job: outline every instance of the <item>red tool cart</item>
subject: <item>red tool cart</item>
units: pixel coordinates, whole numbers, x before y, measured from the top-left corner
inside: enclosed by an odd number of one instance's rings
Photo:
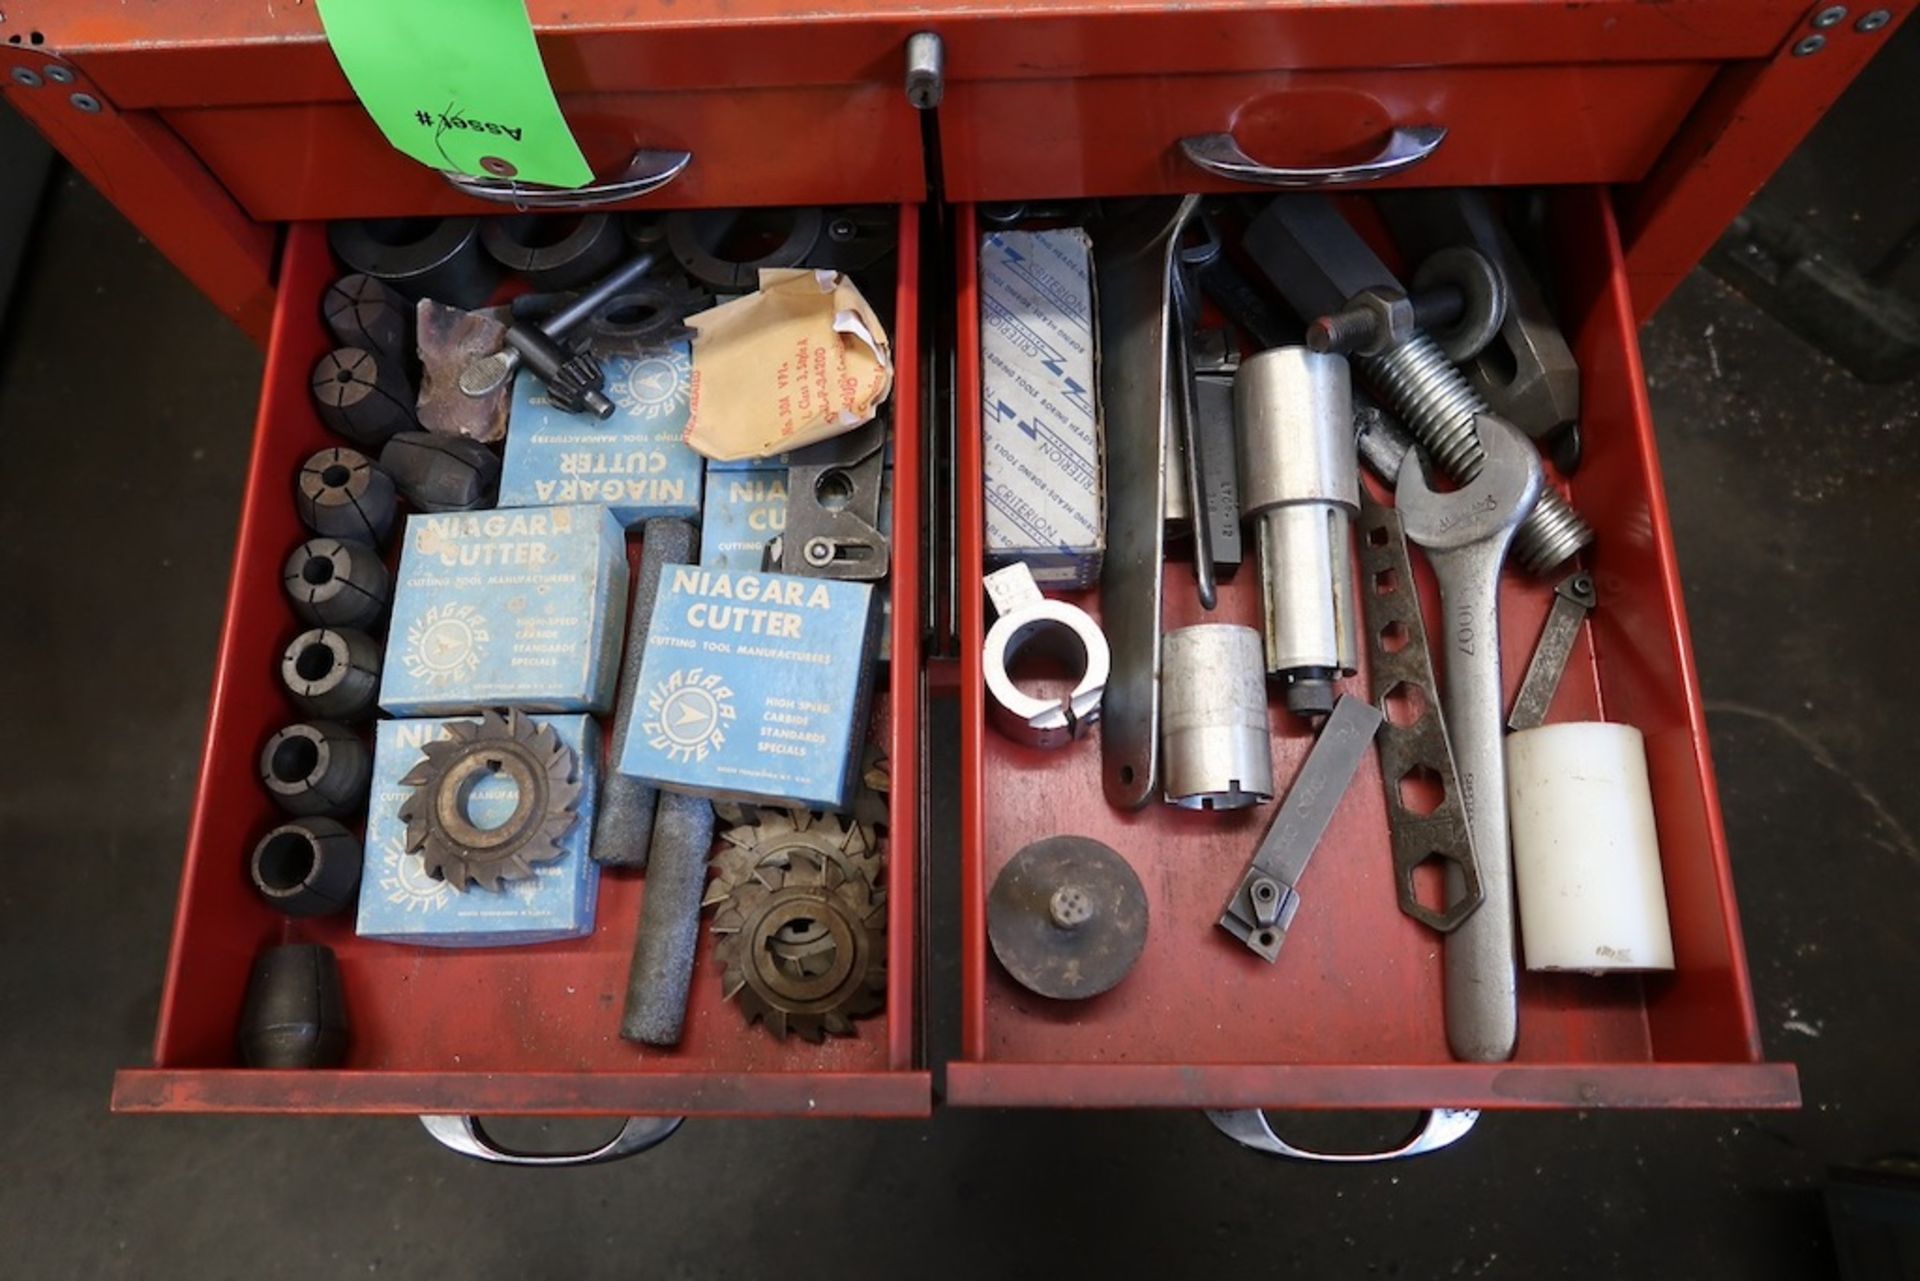
[[[1435,1116],[1419,1143],[1437,1147],[1477,1108],[1793,1107],[1799,1096],[1793,1067],[1763,1062],[1635,332],[1913,7],[1913,0],[1808,6],[1799,0],[1305,2],[880,2],[528,0],[554,92],[600,181],[569,199],[626,209],[864,204],[898,209],[895,349],[917,351],[922,317],[950,305],[956,377],[958,678],[962,724],[962,1056],[947,1067],[951,1106],[1194,1107],[1244,1142],[1284,1151],[1254,1108],[1419,1108]],[[1649,744],[1677,961],[1675,973],[1607,989],[1525,975],[1519,1052],[1510,1064],[1454,1063],[1440,1028],[1440,975],[1434,939],[1395,911],[1387,866],[1325,858],[1284,968],[1249,988],[1226,951],[1158,935],[1133,978],[1093,1008],[1040,1008],[986,960],[985,888],[1017,848],[1065,820],[1134,852],[1156,917],[1212,921],[1221,887],[1187,867],[1238,868],[1258,832],[1173,812],[1123,815],[1102,805],[1096,753],[1040,754],[983,731],[979,370],[976,204],[1330,185],[1549,187],[1547,233],[1565,330],[1583,370],[1587,462],[1566,490],[1599,532],[1594,570],[1610,603],[1577,645],[1559,703],[1564,714],[1637,724]],[[425,169],[389,147],[352,94],[310,5],[16,0],[0,20],[6,98],[269,355],[153,1064],[119,1074],[113,1104],[120,1111],[428,1114],[456,1146],[485,1155],[472,1114],[925,1116],[934,1098],[920,1037],[929,995],[918,990],[922,634],[914,608],[895,609],[883,707],[892,759],[888,1006],[859,1036],[818,1045],[733,1034],[703,950],[688,1039],[678,1052],[642,1054],[614,1035],[641,884],[609,881],[593,937],[535,949],[432,953],[357,940],[345,922],[288,923],[251,893],[240,855],[268,817],[253,759],[281,713],[270,660],[289,635],[276,584],[296,529],[287,477],[325,438],[307,397],[308,370],[328,345],[316,306],[330,274],[322,220],[502,212],[502,196]],[[326,942],[340,954],[356,1036],[344,1069],[285,1073],[240,1069],[232,1036],[252,955],[281,938]],[[915,361],[901,360],[895,403],[894,600],[920,599],[924,424]],[[925,299],[919,232],[929,198],[947,201],[957,241],[953,297]],[[1328,840],[1382,845],[1378,776],[1363,774]],[[1507,671],[1517,678],[1551,589],[1510,584]],[[1276,737],[1276,776],[1286,778],[1307,740]],[[928,76],[906,91],[910,40]],[[668,1131],[641,1124],[627,1148]],[[1244,581],[1222,597],[1246,613]]]

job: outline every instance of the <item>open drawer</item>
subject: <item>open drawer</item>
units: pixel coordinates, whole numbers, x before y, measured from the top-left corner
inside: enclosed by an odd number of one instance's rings
[[[726,1001],[704,920],[684,1039],[675,1051],[642,1049],[617,1034],[644,877],[629,870],[607,869],[601,879],[595,931],[584,939],[522,947],[443,950],[360,939],[350,915],[295,920],[269,909],[248,882],[247,852],[276,817],[254,771],[262,743],[293,716],[277,681],[277,657],[299,629],[279,583],[286,553],[304,538],[292,501],[294,476],[310,453],[341,441],[322,430],[308,395],[309,371],[332,344],[320,320],[320,299],[335,274],[322,224],[302,223],[288,229],[266,372],[151,1068],[123,1070],[115,1081],[114,1108],[126,1112],[532,1114],[927,1115],[931,1106],[930,1078],[917,1057],[917,991],[920,660],[916,610],[903,606],[891,615],[890,660],[874,689],[874,724],[891,762],[885,1009],[857,1025],[857,1034],[814,1045],[796,1037],[777,1041]],[[352,1040],[345,1065],[336,1071],[258,1071],[238,1064],[236,1028],[252,958],[261,947],[280,942],[321,942],[337,953]],[[917,207],[898,209],[898,279],[893,301],[897,377],[892,399],[897,479],[893,502],[894,596],[904,603],[917,599],[918,570]]]
[[[984,724],[980,347],[976,224],[970,208],[959,218],[959,592],[962,609],[962,1058],[948,1069],[948,1100],[970,1106],[1382,1108],[1792,1107],[1799,1101],[1795,1068],[1762,1061],[1724,836],[1616,227],[1603,189],[1575,186],[1552,194],[1549,236],[1564,325],[1582,369],[1585,464],[1562,488],[1597,532],[1588,560],[1602,602],[1579,638],[1548,720],[1623,721],[1644,731],[1677,968],[1642,977],[1521,973],[1518,1051],[1510,1063],[1454,1062],[1443,1029],[1442,938],[1398,911],[1379,766],[1370,752],[1300,885],[1301,905],[1276,965],[1261,964],[1214,924],[1273,814],[1271,807],[1204,814],[1155,803],[1128,815],[1106,804],[1095,737],[1050,752],[1022,746]],[[984,903],[996,875],[1027,843],[1055,834],[1089,835],[1123,853],[1144,885],[1150,922],[1143,954],[1122,983],[1090,1001],[1049,1002],[1014,984],[990,954]],[[1221,587],[1218,609],[1202,614],[1188,563],[1166,564],[1165,628],[1205,621],[1258,625],[1260,585],[1251,563]],[[1549,606],[1553,587],[1508,568],[1501,591],[1505,694],[1512,700]],[[1276,788],[1283,794],[1312,740],[1276,699],[1270,702]],[[1428,619],[1436,617],[1434,583],[1418,569]],[[1098,591],[1074,598],[1098,616]],[[1366,694],[1365,653],[1361,674],[1344,687]]]

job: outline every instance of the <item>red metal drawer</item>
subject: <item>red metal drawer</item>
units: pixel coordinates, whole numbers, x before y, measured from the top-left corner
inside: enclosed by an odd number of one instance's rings
[[[850,1038],[777,1042],[726,1003],[703,929],[685,1041],[675,1052],[640,1050],[616,1034],[644,879],[611,870],[602,877],[596,932],[585,940],[516,948],[437,951],[358,939],[349,918],[289,919],[266,907],[247,882],[246,853],[273,816],[254,769],[261,742],[292,716],[276,683],[276,656],[298,628],[281,597],[281,562],[301,534],[290,497],[298,464],[333,439],[317,423],[307,389],[310,367],[331,344],[320,322],[319,299],[335,273],[320,224],[289,228],[263,392],[152,1066],[117,1074],[113,1102],[119,1112],[216,1112],[927,1115],[931,1106],[931,1079],[916,1058],[920,649],[915,609],[894,611],[889,675],[875,696],[892,763],[886,1008]],[[251,959],[262,946],[291,940],[325,943],[338,954],[353,1041],[343,1069],[307,1072],[251,1071],[238,1067],[234,1035]],[[898,601],[918,599],[919,449],[917,361],[900,361],[895,390],[894,595]],[[917,208],[901,207],[894,342],[902,354],[917,351]]]
[[[953,199],[995,201],[1043,195],[1064,197],[1245,190],[1245,185],[1204,173],[1183,156],[1178,143],[1189,137],[1229,132],[1249,155],[1264,164],[1324,168],[1364,160],[1396,126],[1443,125],[1449,134],[1432,155],[1390,182],[1445,186],[1622,182],[1642,178],[1718,68],[1708,61],[1531,67],[1461,66],[1390,70],[1285,71],[1211,76],[1143,76],[954,83],[942,107],[942,146],[947,189]]]
[[[925,197],[918,118],[902,94],[896,74],[870,84],[563,95],[560,104],[597,175],[618,175],[637,147],[689,151],[693,158],[683,173],[643,201],[648,208],[915,202]],[[358,103],[350,100],[293,105],[247,105],[167,110],[161,115],[254,218],[265,221],[484,212],[489,207],[458,192],[433,172],[390,147]]]
[[[1019,746],[983,725],[982,493],[978,482],[960,485],[962,761],[962,1058],[948,1067],[948,1100],[961,1105],[1361,1108],[1790,1107],[1799,1101],[1795,1068],[1762,1061],[1720,814],[1616,228],[1603,190],[1571,187],[1554,195],[1551,228],[1567,328],[1583,370],[1585,465],[1565,489],[1598,534],[1591,560],[1604,604],[1576,649],[1552,719],[1608,719],[1636,725],[1646,736],[1678,968],[1670,975],[1618,980],[1524,973],[1518,1055],[1503,1065],[1452,1062],[1444,1039],[1439,938],[1397,911],[1379,770],[1364,766],[1302,885],[1303,904],[1276,966],[1257,963],[1213,925],[1272,811],[1203,815],[1158,805],[1125,815],[1104,804],[1096,743],[1048,753]],[[989,957],[983,903],[993,876],[1026,843],[1059,832],[1095,836],[1126,854],[1146,887],[1151,925],[1145,951],[1127,980],[1089,1002],[1050,1004],[1015,986]],[[975,222],[968,208],[959,221],[959,476],[981,475]],[[1509,574],[1503,589],[1503,652],[1511,697],[1549,604],[1551,586]],[[1257,624],[1259,584],[1245,566],[1207,620]],[[1290,778],[1311,740],[1279,709],[1274,712],[1276,780]],[[1187,566],[1168,566],[1167,627],[1201,621]],[[1433,584],[1422,569],[1422,588],[1432,614]]]

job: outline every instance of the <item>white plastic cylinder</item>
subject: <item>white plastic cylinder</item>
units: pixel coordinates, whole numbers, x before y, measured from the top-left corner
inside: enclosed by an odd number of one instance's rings
[[[1643,736],[1634,726],[1572,721],[1512,733],[1506,740],[1507,776],[1515,881],[1525,962],[1528,970],[1602,973],[1671,970],[1674,962]]]

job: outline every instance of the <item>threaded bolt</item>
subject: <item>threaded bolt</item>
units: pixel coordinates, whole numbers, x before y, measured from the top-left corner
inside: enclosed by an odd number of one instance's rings
[[[1357,358],[1359,365],[1444,473],[1461,484],[1472,480],[1485,464],[1485,453],[1473,421],[1479,414],[1492,412],[1488,404],[1431,338],[1419,331],[1409,341],[1378,356]],[[1514,536],[1513,555],[1530,572],[1544,575],[1593,541],[1592,530],[1558,491],[1545,487],[1535,507]]]
[[[1308,328],[1305,342],[1310,350],[1320,353],[1347,354],[1366,351],[1380,342],[1379,312],[1372,308],[1351,305],[1313,321]],[[1409,296],[1414,326],[1421,330],[1444,328],[1457,322],[1465,310],[1464,291],[1450,284]]]
[[[1545,576],[1593,541],[1592,529],[1557,490],[1543,487],[1537,506],[1516,532],[1512,554],[1529,573]]]
[[[1428,335],[1418,331],[1409,341],[1378,356],[1359,358],[1359,363],[1444,473],[1462,482],[1477,475],[1486,457],[1474,427],[1475,417],[1491,408]]]
[[[1347,353],[1370,346],[1378,339],[1378,326],[1375,314],[1368,309],[1348,308],[1319,318],[1312,322],[1307,331],[1306,346],[1317,353]]]

